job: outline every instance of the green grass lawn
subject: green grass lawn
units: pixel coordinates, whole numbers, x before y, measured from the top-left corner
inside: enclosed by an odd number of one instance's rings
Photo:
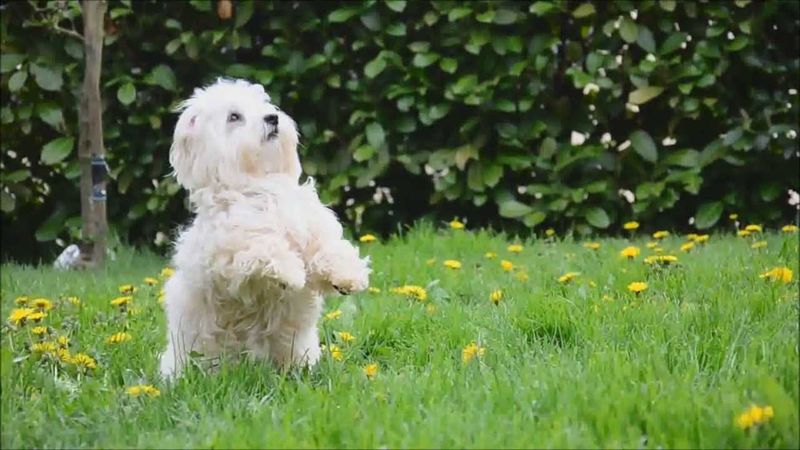
[[[167,262],[155,256],[124,251],[104,270],[94,273],[60,273],[44,267],[2,266],[2,447],[381,447],[709,447],[799,447],[798,234],[774,232],[747,238],[718,234],[687,252],[679,251],[686,238],[673,236],[658,242],[664,254],[678,255],[678,263],[663,268],[645,264],[650,237],[641,233],[630,239],[603,239],[598,250],[558,237],[523,242],[519,254],[506,249],[516,240],[501,235],[421,226],[386,243],[359,244],[373,260],[372,291],[348,297],[329,297],[321,326],[323,338],[341,350],[326,355],[312,372],[278,373],[266,363],[223,364],[218,373],[206,374],[193,367],[176,385],[168,386],[158,379],[158,354],[165,345],[164,317],[158,299],[159,286],[146,286],[144,277],[157,277]],[[40,323],[48,327],[48,342],[67,335],[71,356],[83,352],[96,360],[97,367],[84,372],[52,353],[33,353],[31,344],[39,341],[32,322],[15,328],[7,321],[19,296],[49,298],[55,306]],[[773,409],[759,424],[742,430],[735,422],[752,404]],[[124,312],[110,304],[123,283],[137,286],[132,305]],[[785,265],[795,273],[790,283],[759,278],[764,271]],[[391,291],[402,285],[424,286],[428,298],[420,300]],[[160,395],[132,397],[125,389],[148,383],[160,388]],[[618,253],[628,245],[639,245],[642,254],[629,261]],[[131,334],[128,342],[109,344],[105,339],[121,330]],[[646,281],[647,290],[635,295],[626,286]],[[364,375],[367,364],[378,364],[374,379]],[[460,270],[443,266],[448,258],[461,262]],[[495,290],[503,290],[497,306],[489,298]],[[558,281],[567,272],[579,272],[570,282]],[[350,343],[340,338],[341,330],[355,336]],[[755,249],[750,245],[762,238],[768,245]],[[503,270],[501,259],[513,263],[513,270]],[[66,296],[79,296],[80,305],[73,305]]]

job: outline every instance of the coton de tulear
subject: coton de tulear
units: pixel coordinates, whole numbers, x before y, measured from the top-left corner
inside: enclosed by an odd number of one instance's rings
[[[301,167],[297,152],[298,134],[294,121],[272,103],[262,86],[244,80],[222,80],[198,90],[180,106],[181,114],[175,128],[170,159],[177,180],[188,191],[195,218],[177,239],[173,263],[176,271],[165,285],[168,345],[161,357],[161,372],[164,378],[179,374],[193,351],[207,357],[247,354],[252,357],[268,359],[283,367],[293,364],[313,366],[320,357],[317,323],[321,313],[324,294],[337,290],[343,294],[360,291],[368,287],[369,259],[360,257],[358,249],[343,238],[343,230],[334,213],[320,202],[312,181],[299,185]]]

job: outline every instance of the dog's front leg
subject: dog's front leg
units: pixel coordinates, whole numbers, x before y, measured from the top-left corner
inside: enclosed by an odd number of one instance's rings
[[[238,296],[250,281],[257,283],[265,281],[272,281],[282,286],[295,290],[303,289],[306,282],[306,270],[305,263],[298,254],[291,249],[288,243],[283,237],[275,235],[252,235],[244,237],[238,236],[227,240],[226,245],[221,245],[217,250],[218,257],[212,258],[213,264],[212,271],[220,277],[220,281],[226,284],[231,294]]]
[[[348,294],[364,290],[368,287],[370,270],[368,257],[363,258],[359,257],[359,250],[349,242],[343,239],[321,242],[317,251],[311,258],[309,265],[309,270],[329,283],[342,294]]]

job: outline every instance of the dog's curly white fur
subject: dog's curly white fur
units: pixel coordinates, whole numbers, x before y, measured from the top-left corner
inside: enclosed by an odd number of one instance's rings
[[[196,218],[178,237],[173,261],[176,271],[165,285],[165,304],[168,326],[168,345],[161,358],[161,374],[166,377],[180,373],[191,351],[208,357],[246,353],[253,357],[269,359],[281,366],[293,364],[314,365],[320,356],[317,323],[321,314],[323,295],[334,290],[345,293],[363,290],[368,286],[369,260],[359,256],[358,249],[343,238],[342,228],[333,212],[320,203],[312,181],[299,185],[301,166],[297,155],[298,134],[294,121],[274,105],[262,86],[241,80],[220,80],[211,86],[195,90],[194,95],[180,106],[181,113],[175,129],[169,160],[179,183],[188,190]]]

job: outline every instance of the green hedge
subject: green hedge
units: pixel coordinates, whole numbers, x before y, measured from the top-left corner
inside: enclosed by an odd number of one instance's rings
[[[175,117],[170,108],[197,86],[224,74],[262,82],[277,103],[298,121],[303,138],[302,160],[306,173],[319,178],[322,197],[358,230],[386,231],[419,217],[466,217],[472,225],[490,225],[518,231],[551,226],[586,234],[595,230],[619,231],[622,222],[636,218],[649,226],[685,228],[691,216],[699,228],[711,227],[732,211],[753,222],[779,223],[793,216],[785,191],[798,188],[797,127],[798,52],[798,2],[723,2],[629,1],[584,3],[544,1],[528,2],[235,2],[231,19],[220,18],[217,2],[195,0],[188,2],[110,2],[102,84],[105,140],[113,173],[108,209],[112,226],[124,239],[149,243],[158,231],[168,232],[187,218],[183,194],[168,174],[167,156]],[[55,250],[53,239],[74,240],[79,226],[78,171],[76,151],[78,94],[82,78],[82,45],[62,30],[81,27],[79,6],[71,2],[5,2],[2,17],[2,202],[4,255]]]

